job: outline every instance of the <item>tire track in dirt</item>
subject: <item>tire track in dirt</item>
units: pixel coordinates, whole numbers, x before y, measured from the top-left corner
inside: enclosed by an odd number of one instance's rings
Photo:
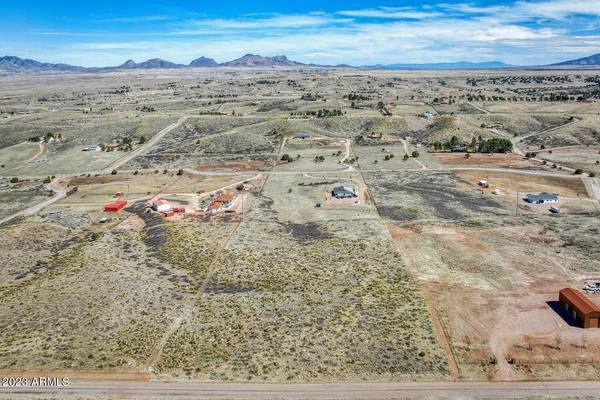
[[[244,213],[242,209],[241,216],[233,229],[227,239],[223,241],[216,254],[214,259],[209,268],[208,272],[196,294],[191,300],[189,304],[185,307],[181,313],[169,326],[167,330],[155,347],[150,358],[146,364],[144,370],[147,372],[152,372],[152,367],[160,361],[165,347],[168,341],[177,331],[181,326],[183,322],[191,316],[196,301],[202,301],[203,296],[210,281],[214,275],[222,258],[225,249],[229,244],[243,221]]]

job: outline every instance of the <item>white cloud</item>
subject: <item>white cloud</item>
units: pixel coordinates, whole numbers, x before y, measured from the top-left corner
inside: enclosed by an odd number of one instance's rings
[[[396,19],[413,19],[417,20],[438,17],[442,15],[441,13],[432,11],[419,11],[412,8],[404,7],[400,8],[390,7],[382,7],[378,8],[374,8],[354,10],[345,10],[337,12],[337,14],[345,16],[367,18]]]
[[[476,14],[493,16],[502,20],[521,21],[533,20],[542,18],[546,19],[561,20],[574,15],[600,16],[600,0],[585,0],[581,1],[565,0],[547,0],[545,1],[518,1],[511,4],[499,6],[480,6],[470,3],[456,4],[452,5],[448,4],[444,5],[445,9],[456,12],[466,14]]]
[[[135,23],[156,22],[174,20],[175,18],[171,16],[157,15],[149,15],[145,16],[134,16],[118,17],[103,19],[99,22],[114,23],[123,23],[130,24]]]

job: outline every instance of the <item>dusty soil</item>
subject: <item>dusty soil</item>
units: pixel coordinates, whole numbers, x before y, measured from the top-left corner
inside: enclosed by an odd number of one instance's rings
[[[202,171],[218,169],[231,169],[237,171],[257,171],[264,170],[266,166],[266,162],[258,160],[249,160],[241,162],[219,162],[203,163],[195,165],[195,169]]]
[[[523,175],[507,172],[471,171],[456,171],[457,175],[477,186],[480,180],[487,180],[491,186],[486,192],[498,189],[505,193],[514,193],[519,192],[528,193],[545,192],[561,194],[565,196],[576,197],[587,197],[587,192],[584,184],[580,178],[553,176],[530,175],[525,178]]]
[[[600,330],[583,330],[555,307],[559,290],[564,287],[581,288],[585,282],[596,279],[600,271],[600,265],[594,257],[568,245],[560,224],[552,226],[540,221],[539,225],[532,224],[500,227],[478,228],[455,227],[446,225],[418,225],[390,226],[390,232],[405,257],[407,264],[422,283],[431,308],[436,311],[459,365],[460,375],[463,379],[517,380],[556,376],[563,373],[572,379],[598,379],[600,371],[596,366],[599,361]],[[600,302],[600,296],[592,296],[592,300]]]
[[[465,153],[432,153],[432,156],[438,161],[448,166],[457,167],[481,167],[504,168],[549,170],[550,168],[536,161],[525,159],[519,155],[510,153],[508,154],[480,154],[472,153],[469,158],[465,158]]]

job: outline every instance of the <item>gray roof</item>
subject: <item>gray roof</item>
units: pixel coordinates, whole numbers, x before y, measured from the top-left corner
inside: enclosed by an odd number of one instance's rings
[[[526,198],[530,201],[556,201],[560,200],[558,195],[545,192],[543,192],[537,195],[535,194],[527,194]]]
[[[354,193],[354,190],[351,188],[344,186],[337,186],[339,187],[334,187],[333,190],[335,192],[343,192],[345,191],[349,192]]]

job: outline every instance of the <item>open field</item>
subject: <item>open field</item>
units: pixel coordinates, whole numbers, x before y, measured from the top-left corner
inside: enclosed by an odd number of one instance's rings
[[[516,71],[403,71],[328,69],[234,69],[154,70],[104,74],[0,75],[0,212],[2,241],[0,250],[0,370],[8,372],[50,370],[105,376],[220,382],[378,382],[599,379],[600,333],[579,328],[555,306],[559,289],[600,280],[599,216],[600,183],[588,174],[599,173],[598,101],[549,101],[546,96],[566,90],[561,82],[568,78],[570,90],[591,94],[594,71]],[[550,204],[532,205],[522,201],[527,193],[558,193],[560,214],[549,213]],[[476,153],[478,146],[492,137],[512,141],[513,153]],[[434,151],[449,142],[469,145],[470,154]],[[151,200],[160,200],[179,209],[177,214],[149,210]],[[120,192],[128,206],[115,213],[103,212],[104,205],[117,199]],[[336,186],[348,186],[358,196],[345,199],[331,198]],[[488,189],[477,185],[482,178],[492,185]]]
[[[575,146],[573,147],[567,147],[544,150],[539,153],[539,158],[546,160],[550,163],[554,163],[566,166],[575,169],[582,169],[583,171],[595,173],[596,175],[600,174],[600,147],[584,146]]]
[[[598,378],[594,348],[600,345],[600,337],[595,330],[587,331],[571,326],[567,316],[556,312],[556,291],[565,286],[581,287],[583,283],[596,278],[600,272],[596,252],[589,252],[594,232],[598,231],[597,223],[581,217],[563,217],[559,219],[544,217],[529,223],[520,218],[504,222],[489,219],[478,227],[462,227],[434,224],[408,225],[394,226],[391,231],[402,253],[407,256],[407,263],[418,277],[425,282],[422,286],[438,311],[460,367],[461,375],[468,379],[530,379],[537,376],[562,376]]]
[[[260,196],[256,197],[249,213],[226,245],[196,309],[167,343],[157,370],[166,376],[177,373],[200,379],[290,381],[378,379],[407,379],[412,377],[445,379],[448,373],[446,361],[436,341],[424,302],[403,266],[400,256],[389,243],[388,233],[372,212],[361,213],[361,206],[315,209],[309,193],[318,193],[319,189],[291,186],[293,191],[287,196],[283,180],[268,181]],[[367,258],[377,262],[364,263]]]
[[[48,189],[42,179],[32,179],[22,180],[13,183],[10,179],[5,178],[0,180],[0,218],[9,216],[28,207],[41,202],[52,195],[52,191]]]
[[[372,193],[381,217],[385,220],[404,222],[420,220],[446,220],[463,223],[472,218],[494,215],[500,216],[509,214],[510,210],[495,199],[482,193],[467,181],[452,173],[422,171],[409,174],[370,172],[365,175],[366,182]]]
[[[492,154],[469,154],[468,159],[464,153],[433,153],[432,156],[439,162],[445,165],[453,167],[480,167],[516,169],[545,170],[549,170],[551,166],[545,166],[541,163],[534,160],[525,159],[521,156],[512,153],[504,154],[500,153]]]

